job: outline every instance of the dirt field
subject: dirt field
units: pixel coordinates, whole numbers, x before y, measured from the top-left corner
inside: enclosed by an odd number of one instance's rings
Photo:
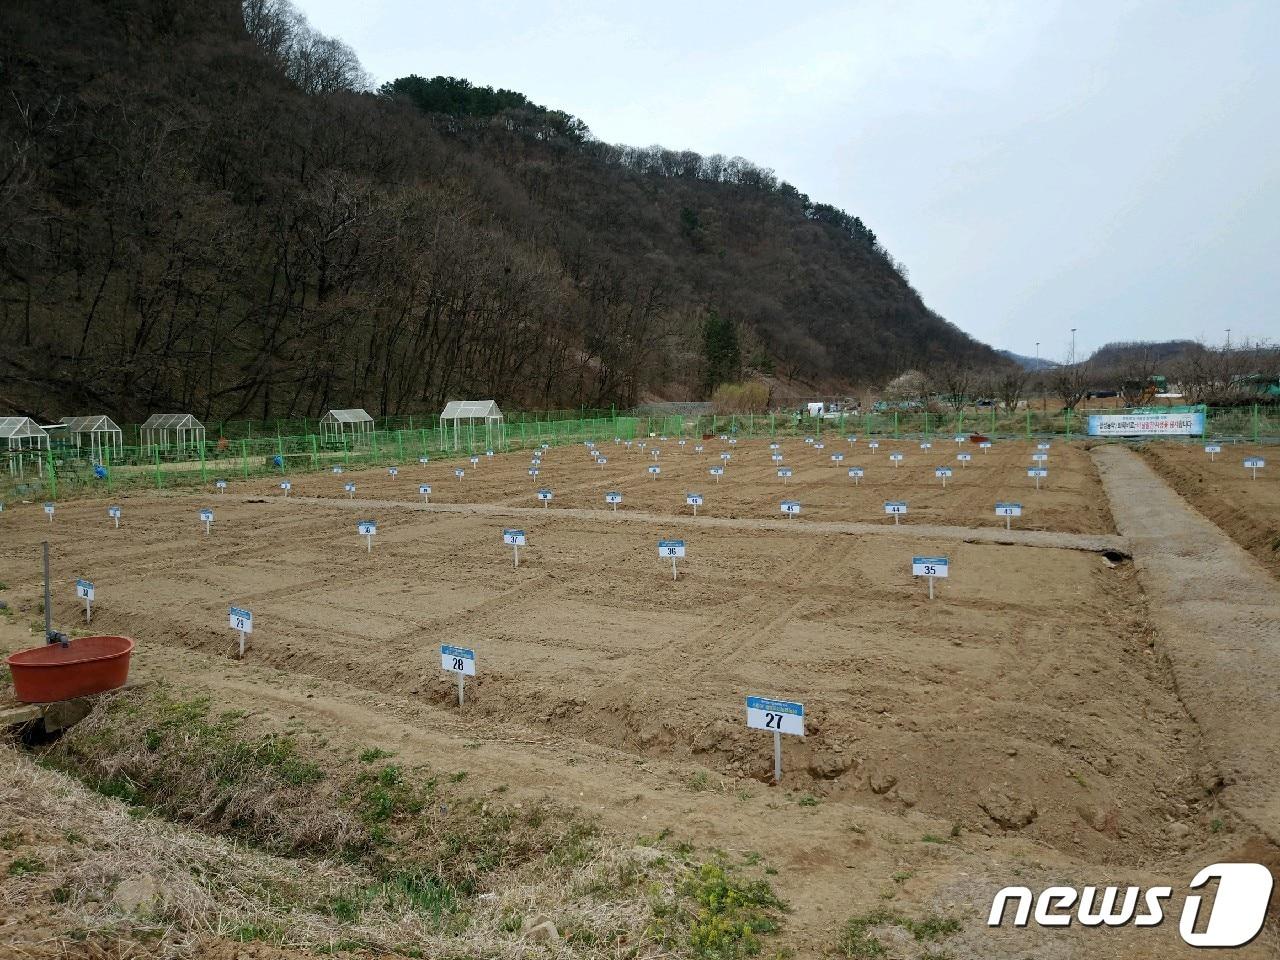
[[[983,927],[993,890],[1010,883],[1115,883],[1186,874],[1253,841],[1216,803],[1206,784],[1197,728],[1178,699],[1131,564],[1084,550],[994,545],[912,533],[911,524],[993,528],[995,500],[1021,500],[1025,528],[1111,534],[1111,516],[1089,453],[1061,443],[1050,449],[1050,483],[1037,494],[1025,472],[1034,444],[1002,443],[961,469],[949,438],[924,452],[915,444],[783,446],[796,475],[784,487],[764,442],[739,443],[719,484],[706,472],[724,445],[708,440],[703,455],[659,440],[661,476],[648,477],[649,451],[602,445],[610,463],[597,469],[581,446],[550,449],[535,480],[525,454],[495,457],[454,478],[452,463],[293,477],[289,499],[271,482],[232,483],[227,493],[128,495],[120,531],[105,518],[105,501],[69,501],[50,524],[34,503],[0,513],[0,577],[13,613],[0,645],[27,646],[37,614],[39,540],[51,540],[59,624],[84,620],[69,583],[80,576],[96,583],[94,629],[137,638],[139,676],[172,678],[233,704],[321,729],[336,741],[382,745],[447,769],[467,767],[476,786],[579,803],[624,835],[665,831],[712,849],[759,850],[780,868],[776,883],[794,908],[783,943],[804,956],[825,954],[846,917],[885,901],[963,918],[949,956],[1026,956],[1048,945],[1044,932]],[[785,739],[783,788],[770,788],[771,738],[745,727],[743,697],[755,694],[805,702],[806,737]],[[1168,956],[1180,946],[1170,923],[1159,934],[1071,930],[1054,948],[1062,956]],[[691,518],[683,494],[696,487],[707,499],[698,516],[777,519],[784,495],[804,505],[795,530],[710,527]],[[459,714],[453,680],[440,672],[440,643],[475,648],[480,668]],[[909,572],[912,554],[949,555],[952,570],[932,602]],[[250,607],[256,619],[247,661],[235,662],[227,606]],[[431,512],[414,507],[419,482],[432,484],[431,503],[479,504],[496,513]],[[803,530],[819,519],[888,523],[862,536]],[[682,536],[689,549],[675,582],[655,543]],[[655,520],[623,523],[605,511],[604,490],[623,492],[622,510],[653,512]],[[500,536],[504,525],[528,531],[518,570]],[[910,502],[907,524],[895,530],[881,508],[888,497]],[[535,507],[538,486],[556,492],[550,509],[503,516],[502,509]],[[371,554],[354,526],[366,517],[379,523]],[[945,492],[932,473],[936,463],[955,465]],[[209,537],[196,515],[207,504],[217,511]],[[344,503],[343,482],[357,483],[357,503]],[[846,475],[851,464],[868,471],[857,488]],[[561,515],[565,507],[600,509],[595,516]]]
[[[291,495],[345,498],[344,483],[354,482],[360,499],[420,501],[419,484],[432,486],[431,502],[538,506],[537,489],[548,488],[554,493],[549,508],[606,508],[604,493],[618,490],[624,498],[619,510],[640,510],[663,515],[692,514],[684,499],[687,492],[701,492],[705,499],[698,516],[779,519],[782,498],[798,500],[802,507],[801,519],[892,523],[883,506],[886,500],[907,500],[909,512],[901,522],[982,526],[1004,525],[994,514],[995,501],[1022,502],[1024,514],[1013,523],[1022,529],[1107,534],[1115,530],[1088,453],[1078,446],[1056,443],[1048,452],[1049,475],[1038,492],[1026,472],[1037,446],[1031,442],[1001,441],[985,452],[972,443],[958,445],[950,438],[934,438],[931,449],[921,450],[919,441],[880,440],[878,449],[828,438],[821,451],[796,440],[781,441],[779,451],[793,476],[779,479],[768,440],[743,441],[731,447],[717,440],[687,441],[685,447],[655,438],[627,447],[609,442],[597,446],[609,462],[599,468],[582,445],[548,449],[536,477],[529,477],[530,455],[516,453],[472,464],[462,461],[463,479],[454,477],[455,461],[406,464],[392,478],[385,469],[289,476]],[[259,480],[244,489],[280,497],[279,481]],[[732,456],[719,479],[709,473],[724,451]],[[944,489],[934,470],[942,465],[953,469]],[[856,484],[847,471],[860,465],[866,473]],[[967,467],[956,459],[958,452],[972,455]],[[904,455],[896,468],[889,458],[891,452]],[[661,469],[656,477],[647,472],[654,463]],[[832,454],[843,455],[843,462],[832,463]]]
[[[1142,448],[1145,458],[1173,488],[1253,555],[1275,576],[1280,577],[1280,474],[1275,449],[1253,444],[1224,444],[1222,453],[1215,455],[1212,463],[1200,443],[1151,443]],[[1258,471],[1256,480],[1242,465],[1243,459],[1259,456],[1267,462],[1266,467]]]

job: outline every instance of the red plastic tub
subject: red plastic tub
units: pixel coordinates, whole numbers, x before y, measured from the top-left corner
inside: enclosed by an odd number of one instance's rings
[[[73,639],[67,647],[55,643],[20,651],[9,656],[5,661],[11,672],[17,701],[29,703],[47,703],[95,694],[120,687],[126,682],[134,643],[133,639],[117,636],[90,636]]]

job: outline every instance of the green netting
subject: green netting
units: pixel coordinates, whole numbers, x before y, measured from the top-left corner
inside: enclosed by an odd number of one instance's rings
[[[727,434],[746,438],[824,436],[853,434],[870,437],[925,438],[978,432],[998,438],[1078,437],[1086,433],[1088,411],[1023,410],[1009,413],[990,409],[958,413],[896,412],[844,414],[830,420],[790,414],[756,414],[692,416],[618,416],[602,411],[595,417],[560,416],[561,412],[508,415],[504,424],[460,426],[455,450],[453,429],[441,431],[435,418],[380,418],[377,430],[361,436],[323,437],[316,431],[293,434],[229,437],[163,448],[133,445],[93,462],[90,452],[64,443],[51,449],[9,452],[0,471],[0,500],[66,497],[86,492],[107,493],[125,489],[162,489],[203,485],[220,478],[233,479],[326,470],[338,464],[353,467],[385,466],[416,462],[421,456],[448,460],[497,451],[529,449],[543,443],[558,445],[589,440],[600,443],[652,435],[694,437]],[[1280,406],[1207,408],[1205,437],[1230,441],[1280,443]]]

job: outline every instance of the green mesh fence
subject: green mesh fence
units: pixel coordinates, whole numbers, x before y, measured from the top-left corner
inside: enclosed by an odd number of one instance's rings
[[[798,437],[854,434],[867,437],[912,438],[981,433],[998,438],[1079,437],[1087,433],[1087,411],[1024,410],[1010,413],[990,409],[950,413],[916,411],[845,414],[829,419],[783,414],[684,416],[617,416],[607,411],[588,417],[565,416],[578,411],[507,415],[504,424],[441,429],[437,418],[380,418],[371,434],[336,436],[319,434],[317,421],[279,421],[281,426],[303,424],[315,427],[311,432],[234,436],[224,433],[215,440],[174,446],[125,446],[98,462],[73,447],[6,452],[6,468],[0,468],[0,499],[52,499],[86,493],[108,494],[131,489],[162,489],[201,486],[218,479],[230,480],[350,467],[389,466],[429,459],[465,458],[492,450],[501,452],[588,441],[600,443],[652,435],[694,437],[727,434],[747,438]],[[1280,443],[1280,406],[1207,408],[1205,437],[1230,441]]]

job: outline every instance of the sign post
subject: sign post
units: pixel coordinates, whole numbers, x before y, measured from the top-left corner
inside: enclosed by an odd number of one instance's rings
[[[245,651],[246,635],[253,631],[253,614],[246,609],[237,608],[232,606],[229,612],[229,622],[231,628],[239,633],[239,659],[243,659]]]
[[[782,759],[781,734],[804,736],[804,707],[802,703],[776,700],[760,697],[746,697],[747,726],[752,729],[762,729],[773,733],[774,745],[774,784],[780,783],[782,775]]]
[[[45,502],[43,506],[44,511],[48,517],[51,524],[53,521],[55,510],[55,504],[52,502]]]
[[[903,454],[899,452],[894,452],[890,454],[890,459],[893,463],[896,470],[898,465],[903,459]]]
[[[287,498],[291,489],[291,482],[286,480],[280,483],[280,487],[284,492],[283,496]]]
[[[553,497],[553,493],[551,489],[547,488],[540,488],[537,492],[537,498],[542,502],[544,509],[548,507],[550,502]]]
[[[677,560],[685,557],[685,541],[681,540],[659,540],[658,545],[659,556],[663,558],[670,558],[673,572],[673,581],[677,579]]]
[[[698,506],[702,505],[704,501],[702,493],[691,492],[686,495],[686,504],[693,508],[693,515],[697,517],[697,510]]]
[[[371,553],[372,538],[377,532],[376,522],[371,520],[363,520],[358,522],[358,534],[366,538],[367,553]]]
[[[344,490],[348,493],[349,499],[353,499],[356,488],[356,484],[353,482],[346,482],[344,485]]]
[[[894,525],[899,525],[899,517],[908,513],[908,504],[904,501],[885,501],[884,506],[885,513],[894,516]]]
[[[947,478],[952,477],[952,469],[948,467],[939,467],[935,469],[935,476],[942,479],[942,487],[945,491]]]
[[[84,600],[86,613],[86,624],[91,623],[91,606],[95,596],[94,586],[92,582],[82,579],[77,579],[76,584],[76,592],[78,597]]]
[[[1257,470],[1265,467],[1265,460],[1260,457],[1253,457],[1243,460],[1243,466],[1251,471],[1251,479],[1256,479],[1257,474]]]
[[[783,500],[781,503],[781,511],[790,519],[801,512],[801,504],[795,500]]]
[[[476,656],[474,650],[448,645],[441,645],[441,664],[444,671],[456,673],[458,690],[458,705],[460,710],[464,704],[464,698],[465,676],[476,676]]]
[[[848,476],[854,480],[855,486],[860,485],[860,480],[864,475],[864,469],[861,467],[852,467],[848,469]]]
[[[503,529],[503,539],[504,543],[513,547],[514,567],[518,568],[519,560],[519,547],[526,545],[526,535],[524,530],[520,529]]]
[[[223,479],[220,479],[215,481],[215,487],[220,494],[225,494],[225,490],[227,489],[227,481]]]
[[[949,562],[948,557],[927,557],[917,556],[912,558],[912,576],[925,576],[928,581],[928,596],[930,600],[934,599],[934,578],[948,578]]]
[[[784,479],[784,485],[786,485],[793,472],[791,468],[782,467],[777,470],[777,475]]]
[[[1007,530],[1011,529],[1011,522],[1010,518],[1016,516],[1021,516],[1022,512],[1022,507],[1020,503],[1012,502],[997,502],[995,505],[995,515],[1004,517]]]
[[[1215,461],[1215,455],[1221,452],[1221,445],[1217,444],[1206,444],[1204,447],[1204,452],[1210,455],[1211,463]]]
[[[1034,477],[1037,492],[1040,488],[1040,479],[1048,477],[1048,470],[1042,467],[1033,467],[1028,469],[1027,474],[1030,477]]]
[[[972,459],[971,453],[959,453],[957,456],[957,461],[961,463],[962,468],[965,468]]]
[[[655,464],[648,467],[648,473],[656,480],[661,471],[661,467]]]
[[[719,483],[721,477],[724,473],[724,466],[714,466],[709,469],[709,473],[714,477],[716,482]]]
[[[122,508],[119,506],[108,506],[108,517],[114,520],[115,529],[120,527],[120,520],[122,513]]]
[[[606,503],[611,505],[613,512],[617,512],[617,507],[623,500],[622,494],[618,491],[607,491],[604,498]]]
[[[199,514],[200,520],[204,522],[206,535],[209,535],[214,516],[213,510],[209,508],[206,508],[201,510]]]

